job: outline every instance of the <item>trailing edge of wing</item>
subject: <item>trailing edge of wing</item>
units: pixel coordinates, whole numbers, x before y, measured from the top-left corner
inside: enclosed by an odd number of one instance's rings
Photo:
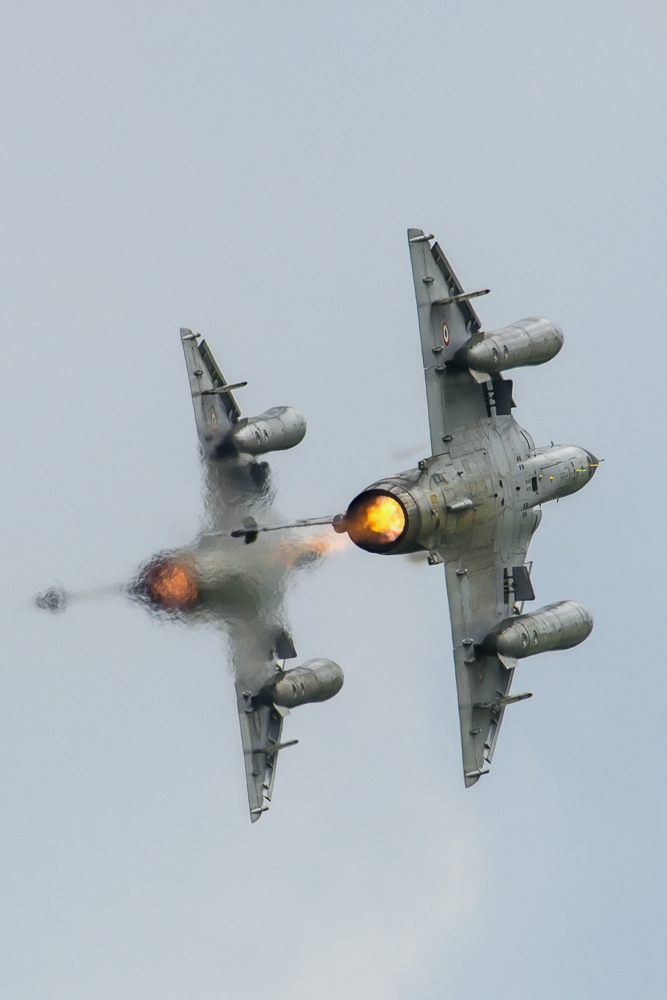
[[[514,665],[508,669],[497,656],[474,652],[471,647],[460,647],[454,651],[459,708],[464,776],[466,788],[476,783],[487,770],[494,753],[508,700],[514,672]]]
[[[288,714],[287,710],[274,705],[255,705],[251,696],[243,692],[238,692],[238,706],[250,815],[252,823],[256,822],[269,807],[275,779],[279,751],[287,745],[292,745],[293,741],[288,744],[281,744],[282,729],[284,717]]]
[[[241,412],[223,375],[205,341],[201,340],[190,329],[182,328],[180,332],[188,374],[197,429],[201,444],[205,452],[209,454],[214,451],[216,446],[228,433],[239,419]]]

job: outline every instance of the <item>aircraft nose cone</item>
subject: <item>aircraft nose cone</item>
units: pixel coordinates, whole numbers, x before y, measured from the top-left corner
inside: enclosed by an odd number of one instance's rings
[[[599,460],[594,454],[587,450],[588,460],[589,480],[592,478],[599,464]]]

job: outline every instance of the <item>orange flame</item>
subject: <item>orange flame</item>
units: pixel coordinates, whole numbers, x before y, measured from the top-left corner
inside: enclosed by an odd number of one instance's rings
[[[396,541],[402,533],[405,527],[405,514],[402,506],[397,500],[390,496],[372,496],[362,500],[355,511],[348,529],[350,537],[355,544],[387,545]]]
[[[166,610],[186,610],[190,608],[197,602],[199,595],[199,590],[196,578],[192,567],[183,561],[171,560],[165,560],[152,568],[146,576],[145,585],[147,594],[153,602],[160,605]]]
[[[309,561],[341,551],[349,545],[349,538],[345,535],[319,533],[305,536],[291,538],[281,544],[269,558],[273,561],[279,561],[290,569],[301,564],[307,564]]]

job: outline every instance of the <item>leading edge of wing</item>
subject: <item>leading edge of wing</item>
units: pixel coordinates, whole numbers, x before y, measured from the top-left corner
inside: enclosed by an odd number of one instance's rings
[[[199,335],[186,328],[181,328],[180,333],[187,369],[198,435],[205,453],[213,452],[218,442],[223,440],[239,419],[241,412],[219,367],[205,341],[199,339]]]
[[[522,600],[527,594],[519,596],[519,584],[525,586],[526,573],[518,573],[523,567],[530,538],[535,528],[534,519],[521,518],[510,534],[511,542],[504,554],[491,548],[475,552],[462,552],[444,563],[453,642],[465,784],[467,788],[487,772],[494,753],[506,706],[531,695],[509,695],[517,659],[487,652],[482,647],[484,640],[495,626],[512,615],[516,600]],[[499,532],[515,523],[514,512],[508,511],[506,515],[512,523],[499,525]]]
[[[254,702],[251,692],[245,689],[237,682],[237,698],[249,807],[251,820],[254,824],[268,808],[267,802],[271,801],[281,740],[284,717],[289,714],[287,710],[275,705],[262,704],[258,705]]]
[[[441,454],[444,441],[451,440],[452,433],[458,429],[478,423],[490,415],[481,381],[486,384],[491,379],[486,375],[473,376],[469,370],[458,365],[454,357],[480,330],[480,322],[451,266],[437,244],[430,246],[430,237],[415,229],[409,229],[408,234],[421,342],[432,450],[433,455]]]
[[[425,367],[434,363],[434,349],[442,362],[449,361],[470,337],[481,330],[481,322],[452,267],[437,242],[431,247],[429,240],[433,238],[416,229],[408,229],[408,237]],[[489,290],[467,293],[473,297]]]
[[[491,762],[508,702],[516,661],[503,657],[503,663],[497,655],[480,653],[472,646],[459,646],[454,651],[460,722],[464,777],[466,788],[475,784],[483,774],[488,773],[488,766]]]
[[[465,326],[469,335],[481,330],[481,320],[466,294],[460,281],[448,259],[437,242],[432,243],[434,236],[419,229],[410,228],[407,232],[415,281],[417,286],[417,277],[437,276],[437,272],[432,269],[431,259],[444,281],[444,294],[439,294],[443,289],[439,282],[435,288],[430,289],[429,303],[436,299],[455,299],[449,304],[460,311]],[[488,288],[469,294],[471,298],[488,293]],[[426,285],[432,284],[427,280]],[[422,290],[416,288],[417,293]]]
[[[284,718],[290,713],[287,709],[275,704],[267,692],[280,674],[279,660],[296,658],[296,651],[290,635],[281,624],[276,623],[275,629],[269,628],[256,621],[233,629],[232,640],[236,692],[249,806],[252,823],[256,822],[269,807],[274,786],[279,750],[299,742],[293,739],[284,745],[281,741]]]

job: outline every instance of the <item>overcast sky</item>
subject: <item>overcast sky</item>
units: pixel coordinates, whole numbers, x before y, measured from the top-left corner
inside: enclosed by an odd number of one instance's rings
[[[2,384],[0,583],[4,611],[0,644],[0,992],[10,1000],[453,1000],[470,995],[506,1000],[665,997],[665,793],[662,734],[667,696],[664,645],[665,348],[667,13],[658,1],[355,2],[5,2],[0,15]],[[514,686],[536,696],[508,709],[491,774],[467,792],[463,786],[450,630],[442,568],[348,549],[300,582],[289,603],[299,657],[330,656],[345,668],[346,684],[336,700],[295,710],[284,729],[301,743],[281,756],[271,812],[250,826],[233,689],[218,634],[155,621],[120,597],[77,604],[51,617],[31,607],[32,594],[55,581],[73,589],[126,580],[152,552],[190,540],[203,510],[197,441],[178,329],[202,331],[229,381],[249,380],[237,398],[247,416],[281,403],[296,406],[309,420],[304,444],[273,459],[281,509],[293,517],[340,511],[367,484],[428,454],[428,431],[415,304],[405,231],[410,225],[435,233],[466,288],[492,287],[478,309],[487,330],[529,315],[546,315],[565,329],[565,349],[548,365],[515,373],[516,416],[539,443],[578,443],[606,460],[588,489],[547,508],[531,549],[538,604],[572,598],[592,608],[597,626],[585,645],[522,663]]]

